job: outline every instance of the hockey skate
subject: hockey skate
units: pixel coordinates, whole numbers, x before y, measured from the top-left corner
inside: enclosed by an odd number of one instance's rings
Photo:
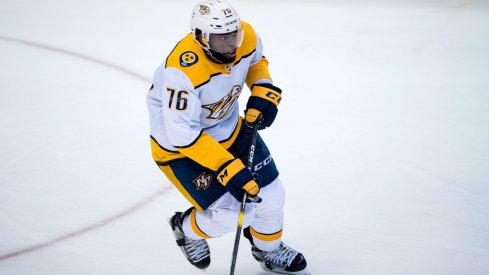
[[[282,242],[279,247],[275,250],[269,252],[260,250],[255,246],[249,227],[243,229],[243,234],[245,238],[247,238],[252,246],[252,254],[255,259],[259,262],[261,267],[265,270],[271,272],[283,274],[302,275],[311,275],[306,268],[307,266],[307,262],[302,254],[287,246]]]
[[[252,254],[255,259],[259,262],[261,266],[264,270],[276,273],[284,274],[305,275],[310,275],[310,273],[306,270],[307,262],[302,254],[287,246],[282,242],[279,247],[275,250],[269,252],[260,250],[256,246],[252,245]]]
[[[186,237],[182,229],[182,224],[185,217],[188,211],[184,213],[180,212],[176,212],[175,215],[168,219],[168,221],[175,236],[177,245],[180,247],[184,255],[192,265],[196,266],[197,268],[205,270],[210,264],[210,252],[208,244],[205,239],[195,240]]]

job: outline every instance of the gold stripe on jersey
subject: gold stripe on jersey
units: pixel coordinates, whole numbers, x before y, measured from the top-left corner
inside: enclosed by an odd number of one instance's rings
[[[250,228],[250,232],[252,236],[260,240],[265,241],[274,241],[279,239],[282,237],[282,233],[283,231],[281,230],[275,233],[269,234],[264,234],[256,232],[251,226]]]
[[[271,77],[268,68],[268,61],[265,57],[261,57],[263,58],[257,63],[253,65],[249,68],[248,73],[246,78],[246,82],[247,86],[251,89],[251,87],[257,80],[265,78],[266,79],[270,79],[271,81]]]
[[[167,162],[177,159],[185,157],[185,156],[175,151],[168,150],[159,145],[155,139],[151,136],[150,135],[150,139],[152,154],[153,159],[160,165],[162,165],[166,163]]]
[[[229,75],[231,70],[225,68],[230,64],[218,64],[213,62],[205,55],[204,51],[198,43],[193,38],[192,32],[181,40],[167,58],[166,64],[166,68],[172,67],[182,71],[190,80],[195,88],[205,85],[212,77],[221,74]],[[236,50],[236,58],[232,65],[238,64],[242,58],[248,57],[250,55],[256,50],[257,38],[254,29],[246,22],[242,21],[244,31],[244,35],[242,45]],[[191,52],[196,55],[198,61],[190,65],[182,66],[180,58],[183,53]]]
[[[184,196],[194,207],[200,211],[203,211],[203,209],[192,197],[185,188],[176,177],[173,171],[170,166],[160,166],[160,168],[167,177],[172,183]]]
[[[185,148],[177,148],[177,151],[173,151],[166,149],[159,145],[153,137],[150,138],[153,158],[158,164],[160,166],[165,166],[170,161],[186,157],[189,157],[200,164],[212,170],[216,171],[223,163],[235,158],[226,150],[235,142],[241,128],[243,118],[239,117],[236,127],[231,135],[228,139],[218,142],[205,132],[189,147]]]
[[[190,220],[191,224],[191,226],[193,230],[196,234],[202,238],[207,239],[213,238],[203,232],[198,226],[196,220],[196,209],[193,209],[191,212]]]
[[[185,148],[178,148],[177,150],[186,156],[203,166],[215,171],[220,167],[226,162],[230,160],[234,159],[233,155],[226,150],[222,145],[208,134],[209,133],[204,132],[192,146]]]

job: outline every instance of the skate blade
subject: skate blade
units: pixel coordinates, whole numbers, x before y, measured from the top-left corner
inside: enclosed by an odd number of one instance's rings
[[[311,275],[311,273],[306,269],[300,271],[294,272],[281,271],[275,270],[271,270],[265,267],[263,267],[263,269],[269,272],[277,274],[281,274],[296,275]]]
[[[306,270],[302,270],[302,271],[293,272],[277,271],[270,271],[270,272],[278,274],[282,274],[295,275],[311,275],[311,273]]]

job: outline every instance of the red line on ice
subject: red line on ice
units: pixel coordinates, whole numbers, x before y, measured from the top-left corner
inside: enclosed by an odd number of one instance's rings
[[[77,237],[105,226],[133,213],[149,204],[160,196],[163,195],[173,188],[171,186],[167,186],[143,200],[114,215],[74,231],[35,245],[22,249],[5,254],[0,256],[0,261],[19,256],[28,253],[33,252],[69,239]],[[150,83],[151,80],[135,72],[115,64],[68,50],[48,45],[26,40],[0,35],[0,39],[8,42],[12,42],[46,50],[74,57],[100,65],[107,67],[145,82]]]
[[[128,208],[108,218],[99,221],[95,223],[55,238],[20,250],[8,253],[4,255],[0,255],[0,261],[19,256],[26,253],[33,252],[66,240],[74,238],[109,224],[118,220],[133,213],[147,205],[156,199],[156,198],[172,189],[173,188],[169,186],[164,188],[143,200]]]
[[[95,58],[79,53],[57,47],[52,46],[31,41],[0,35],[0,40],[17,43],[42,49],[74,57],[81,59],[107,67],[145,82],[151,82],[151,79],[145,77],[140,74],[118,65],[99,59]]]

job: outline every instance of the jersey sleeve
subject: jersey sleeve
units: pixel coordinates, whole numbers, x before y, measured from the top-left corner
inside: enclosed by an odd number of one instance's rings
[[[200,123],[200,116],[202,111],[200,99],[189,78],[182,72],[175,68],[165,68],[155,76],[154,83],[156,91],[160,93],[162,105],[162,115],[164,122],[164,130],[172,146],[176,148],[179,152],[195,161],[203,166],[215,171],[224,163],[234,158],[220,143],[202,130]]]
[[[161,109],[165,127],[165,132],[171,144],[177,148],[190,146],[201,134],[202,130],[199,123],[200,109],[200,101],[190,82],[184,74],[173,68],[169,68],[161,71],[160,75],[156,76],[154,81],[155,88],[160,95],[162,104]]]
[[[259,36],[256,34],[257,43],[256,44],[256,49],[254,53],[251,61],[251,65],[248,72],[246,79],[246,83],[249,88],[259,80],[267,80],[272,81],[268,68],[268,61],[265,57],[263,53],[263,45]]]

